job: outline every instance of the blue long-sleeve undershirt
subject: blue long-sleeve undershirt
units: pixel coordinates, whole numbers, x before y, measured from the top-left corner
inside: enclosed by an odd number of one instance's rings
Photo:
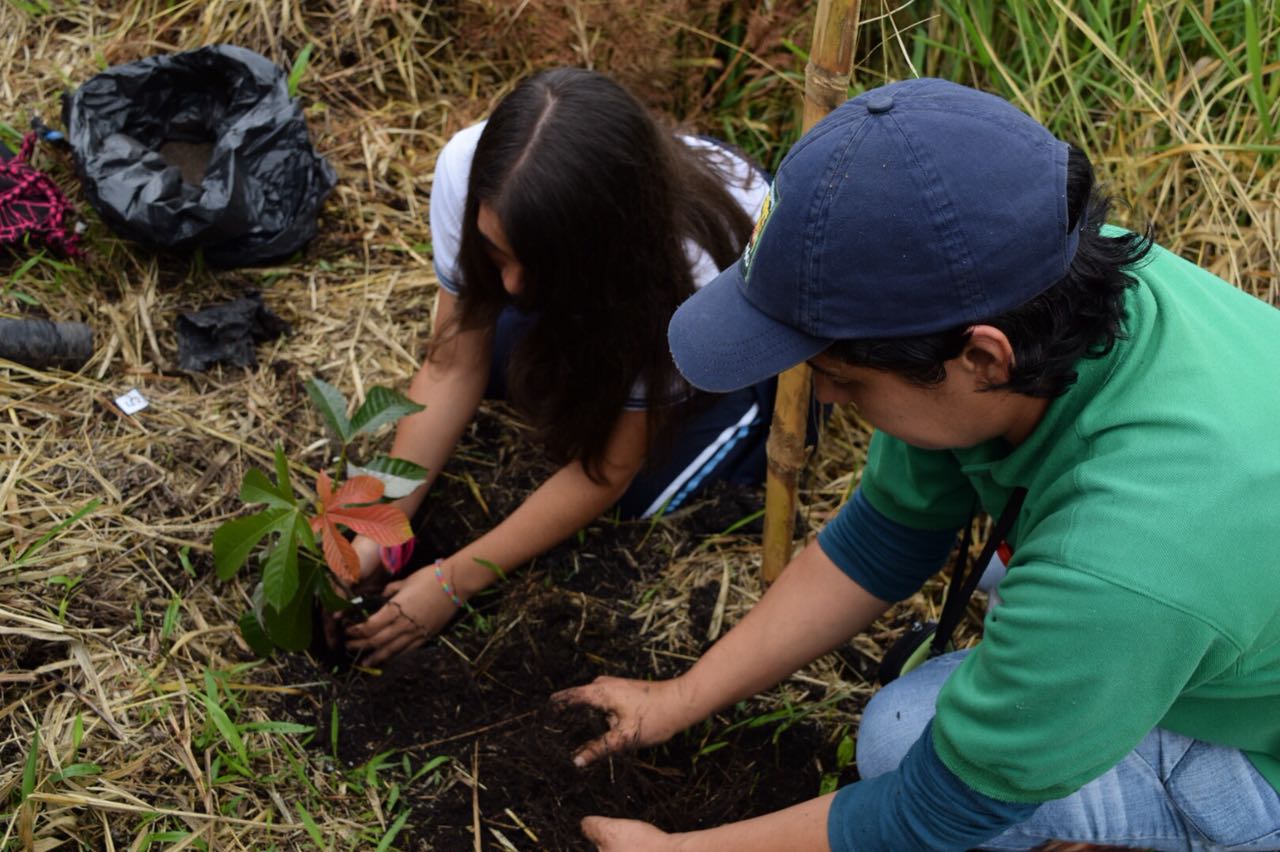
[[[940,570],[955,540],[956,530],[917,530],[891,520],[876,510],[858,489],[834,519],[819,532],[818,541],[820,548],[843,572],[873,595],[883,600],[900,601],[914,594],[926,580]]]
[[[969,788],[938,758],[931,737],[931,723],[908,752],[897,770],[846,786],[837,793],[828,815],[828,839],[833,852],[942,852],[975,848],[1030,817],[1039,806],[1035,803],[1010,803],[994,799]]]
[[[1038,805],[1001,802],[971,789],[942,763],[933,746],[930,726],[910,749],[898,770],[845,787],[835,796],[828,821],[828,838],[834,852],[884,850],[963,850],[976,846],[1029,817]],[[835,518],[818,534],[819,547],[847,575],[874,596],[894,602],[910,596],[941,567],[955,540],[955,530],[918,530],[894,522],[875,509],[859,490]]]

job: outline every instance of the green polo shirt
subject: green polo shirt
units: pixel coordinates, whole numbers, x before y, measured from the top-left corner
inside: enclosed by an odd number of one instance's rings
[[[1000,590],[1003,604],[987,616],[983,640],[944,686],[932,732],[938,755],[959,778],[980,792],[1006,802],[1039,802],[1064,797],[1114,766],[1155,726],[1244,751],[1273,786],[1280,790],[1280,312],[1157,246],[1133,273],[1140,283],[1128,293],[1126,335],[1105,358],[1080,361],[1078,383],[1051,404],[1030,438],[1013,450],[1001,440],[960,451],[925,451],[876,433],[861,487],[872,506],[891,520],[918,529],[952,529],[966,521],[975,491],[987,512],[997,515],[1015,486],[1027,486],[1027,500],[1008,539],[1015,552]]]

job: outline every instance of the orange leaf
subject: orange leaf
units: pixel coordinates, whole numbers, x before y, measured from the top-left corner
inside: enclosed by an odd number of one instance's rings
[[[333,506],[348,506],[354,504],[360,504],[373,503],[381,498],[385,488],[384,483],[378,478],[367,475],[359,475],[343,483],[331,500]]]
[[[357,583],[360,579],[360,565],[359,558],[352,546],[332,523],[324,525],[322,545],[327,565],[333,574],[350,584]]]
[[[360,576],[359,557],[336,525],[341,524],[357,533],[365,535],[384,546],[398,545],[412,538],[412,529],[403,512],[394,506],[377,503],[384,491],[384,483],[375,477],[363,475],[344,482],[335,493],[327,473],[322,471],[317,475],[316,489],[319,500],[318,514],[308,519],[312,532],[322,532],[322,546],[326,563],[333,574],[349,583],[359,582]]]
[[[325,516],[327,523],[340,523],[359,533],[367,536],[383,546],[391,546],[399,544],[411,538],[413,534],[408,520],[402,511],[391,505],[383,505],[345,507],[328,511]]]
[[[322,470],[318,473],[316,489],[319,500],[322,507],[326,507],[332,501],[332,492],[331,481],[326,472]]]

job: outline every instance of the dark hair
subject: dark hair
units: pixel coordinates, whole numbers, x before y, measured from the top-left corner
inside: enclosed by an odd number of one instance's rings
[[[1076,366],[1080,359],[1104,357],[1123,335],[1126,290],[1136,283],[1125,269],[1143,259],[1152,246],[1150,235],[1127,233],[1113,237],[1103,236],[1099,229],[1105,223],[1113,200],[1096,187],[1092,165],[1083,151],[1069,145],[1067,168],[1068,229],[1074,228],[1079,217],[1087,210],[1075,255],[1064,277],[1035,298],[997,317],[940,332],[908,338],[886,338],[837,341],[825,353],[849,364],[890,371],[920,386],[934,386],[945,379],[945,362],[960,355],[969,338],[968,329],[975,324],[992,325],[1005,333],[1013,347],[1014,363],[1007,382],[986,389],[1003,390],[1048,399],[1062,395],[1078,378]]]
[[[540,73],[525,80],[497,106],[479,138],[471,168],[458,257],[463,284],[454,330],[492,327],[502,309],[512,303],[475,223],[481,202],[493,209],[522,269],[522,289],[514,304],[534,316],[530,329],[515,346],[507,372],[512,401],[529,419],[537,437],[558,461],[580,460],[593,480],[602,480],[601,465],[611,430],[638,378],[647,387],[650,451],[655,448],[688,395],[670,359],[665,330],[676,307],[695,291],[685,242],[700,244],[721,269],[736,261],[753,223],[726,189],[721,157],[701,156],[660,127],[636,98],[609,77],[583,69],[563,68]]]

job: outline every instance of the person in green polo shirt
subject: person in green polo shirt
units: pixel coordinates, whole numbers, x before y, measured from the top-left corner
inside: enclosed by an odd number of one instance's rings
[[[659,683],[603,678],[559,695],[608,710],[612,729],[577,756],[582,763],[619,748],[652,744],[773,683],[848,639],[937,571],[974,508],[1010,516],[1008,570],[975,649],[934,658],[885,687],[866,708],[858,738],[859,781],[832,794],[748,821],[679,836],[627,820],[588,818],[583,830],[602,849],[1028,849],[1051,838],[1156,849],[1279,849],[1280,832],[1280,312],[1145,239],[1105,224],[1108,206],[1087,158],[1002,99],[942,80],[911,80],[872,90],[835,110],[788,153],[743,259],[682,305],[668,334],[677,366],[693,386],[727,391],[808,361],[819,400],[852,405],[877,429],[857,493],[744,619],[683,676]]]

